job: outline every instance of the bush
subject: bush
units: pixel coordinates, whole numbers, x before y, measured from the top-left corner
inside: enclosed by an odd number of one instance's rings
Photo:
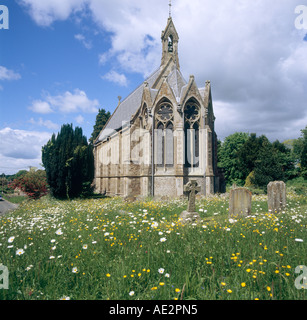
[[[14,189],[18,188],[22,191],[30,198],[35,200],[40,198],[48,193],[48,191],[45,171],[41,170],[36,170],[38,171],[31,171],[29,172],[25,175],[15,179],[10,185],[10,188]]]
[[[299,177],[299,178],[294,179],[287,182],[287,187],[289,187],[293,189],[296,194],[301,195],[306,195],[307,193],[307,182],[303,177]]]

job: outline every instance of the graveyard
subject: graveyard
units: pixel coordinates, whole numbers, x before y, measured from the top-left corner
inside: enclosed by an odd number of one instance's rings
[[[192,183],[186,189],[190,196],[167,200],[149,198],[130,202],[122,198],[80,199],[68,201],[60,201],[48,196],[36,201],[24,201],[16,211],[8,214],[0,219],[0,263],[9,268],[9,290],[0,290],[0,300],[57,300],[61,299],[80,300],[242,300],[306,300],[306,285],[301,273],[296,273],[298,266],[307,266],[306,247],[307,203],[305,195],[300,196],[289,190],[280,209],[271,207],[275,198],[282,199],[282,188],[274,187],[265,195],[255,195],[235,187],[228,193],[204,197],[197,194],[198,187]],[[190,221],[181,218],[184,211],[188,217],[193,210]],[[237,208],[237,200],[241,207]]]

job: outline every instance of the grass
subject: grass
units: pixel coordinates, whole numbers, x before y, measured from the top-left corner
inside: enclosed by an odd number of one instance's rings
[[[15,204],[19,204],[28,199],[27,196],[20,196],[12,194],[7,194],[3,195],[3,198],[8,201]]]
[[[49,197],[36,201],[23,202],[16,211],[0,219],[0,263],[9,268],[9,290],[0,289],[0,299],[75,299],[132,300],[136,299],[151,300],[195,299],[202,300],[218,300],[237,299],[244,300],[259,299],[263,300],[306,299],[306,289],[297,290],[294,284],[298,274],[294,274],[297,266],[307,265],[306,248],[307,203],[306,197],[289,194],[287,209],[277,216],[267,213],[266,196],[253,196],[252,216],[234,221],[228,219],[228,200],[226,196],[215,196],[197,201],[197,209],[203,221],[198,225],[182,226],[178,219],[181,212],[186,209],[187,201],[182,199],[165,202],[150,200],[127,203],[118,198],[63,201],[58,201]]]

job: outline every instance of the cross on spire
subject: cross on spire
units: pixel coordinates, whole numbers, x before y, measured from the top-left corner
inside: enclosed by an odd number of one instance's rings
[[[171,12],[172,14],[171,9],[172,5],[171,0],[169,0],[169,16],[171,19]]]

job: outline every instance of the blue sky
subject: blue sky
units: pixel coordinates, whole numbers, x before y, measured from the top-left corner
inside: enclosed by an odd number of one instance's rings
[[[81,22],[77,21],[78,16],[64,21],[56,21],[50,26],[38,26],[27,13],[26,9],[11,0],[8,4],[10,15],[10,29],[0,33],[0,41],[1,45],[0,58],[1,64],[12,73],[11,78],[7,81],[1,81],[0,99],[1,103],[1,127],[9,127],[15,129],[36,130],[40,127],[56,130],[64,123],[71,123],[82,126],[85,134],[89,137],[92,131],[98,108],[102,107],[111,111],[117,103],[117,96],[128,94],[127,80],[114,82],[102,79],[109,71],[112,60],[108,66],[102,66],[99,62],[99,56],[101,52],[107,51],[110,45],[110,34],[96,27],[89,18],[83,17]],[[67,93],[71,94],[77,104],[85,94],[83,104],[70,109]],[[58,96],[58,106],[51,107],[50,100]],[[131,78],[131,83],[142,77],[135,76]],[[42,103],[49,100],[49,108]]]
[[[82,127],[85,135],[89,138],[92,132],[98,109],[104,108],[112,113],[118,104],[118,96],[125,97],[132,91],[152,72],[159,67],[161,56],[161,31],[165,28],[168,16],[168,0],[8,0],[0,2],[9,8],[9,30],[0,29],[0,173],[13,173],[31,166],[40,166],[41,148],[49,139],[53,132],[58,132],[62,124],[69,123]],[[207,79],[211,80],[218,138],[222,139],[236,131],[253,132],[266,135],[272,140],[298,138],[301,130],[307,125],[307,28],[297,29],[295,25],[295,8],[302,3],[295,0],[272,0],[246,1],[222,0],[218,2],[211,0],[173,0],[172,16],[179,35],[179,54],[181,70],[186,79],[194,73],[198,87],[203,87]]]

